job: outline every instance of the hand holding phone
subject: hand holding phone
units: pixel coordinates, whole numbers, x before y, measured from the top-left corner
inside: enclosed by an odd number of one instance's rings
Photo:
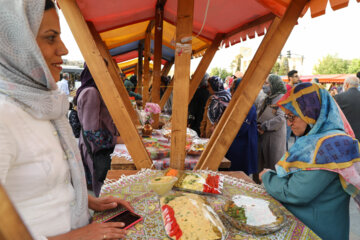
[[[132,212],[128,210],[126,210],[122,212],[105,221],[106,222],[122,222],[126,225],[121,229],[127,229],[131,227],[137,223],[143,220],[143,217]]]

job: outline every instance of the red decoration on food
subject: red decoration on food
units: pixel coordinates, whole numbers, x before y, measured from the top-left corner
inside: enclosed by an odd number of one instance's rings
[[[165,229],[168,234],[170,237],[174,237],[174,235],[177,240],[182,236],[182,232],[176,220],[174,211],[168,204],[162,206],[162,214],[164,219]]]
[[[220,177],[217,175],[213,176],[209,174],[206,179],[206,183],[204,185],[203,192],[216,194],[220,194],[220,191],[218,190],[219,186],[219,181]]]

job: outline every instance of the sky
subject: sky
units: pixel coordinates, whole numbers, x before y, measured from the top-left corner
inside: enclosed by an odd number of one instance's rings
[[[350,0],[348,7],[334,11],[328,5],[325,15],[315,18],[311,18],[309,9],[304,17],[299,19],[298,24],[294,28],[287,41],[281,53],[285,55],[288,50],[295,54],[304,56],[304,64],[300,73],[302,75],[311,75],[313,67],[323,57],[329,54],[336,54],[341,58],[347,59],[360,58],[360,33],[359,29],[360,17],[360,4],[355,0]],[[230,65],[232,61],[240,52],[240,47],[252,48],[254,53],[261,42],[263,37],[256,37],[227,48],[222,48],[217,52],[208,69],[208,73],[214,67],[226,68],[229,71],[231,71]],[[62,32],[61,36],[70,53],[63,58],[70,60],[83,60],[81,53],[63,16],[60,10],[60,21]],[[195,70],[201,58],[191,60],[191,73]]]

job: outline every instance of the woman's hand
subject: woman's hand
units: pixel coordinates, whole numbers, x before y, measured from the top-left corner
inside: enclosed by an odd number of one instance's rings
[[[263,174],[271,170],[272,169],[263,169],[259,174],[259,178],[262,183],[262,178]]]
[[[80,240],[78,239],[85,240],[90,240],[119,239],[124,237],[127,233],[127,231],[120,228],[124,227],[124,223],[120,222],[109,222],[107,223],[93,223],[81,228],[72,231],[68,233],[48,238],[50,240]]]
[[[120,205],[124,207],[133,212],[133,209],[131,205],[126,201],[112,196],[108,196],[97,198],[90,195],[88,195],[88,198],[89,208],[95,211],[104,211],[106,210],[115,208]]]

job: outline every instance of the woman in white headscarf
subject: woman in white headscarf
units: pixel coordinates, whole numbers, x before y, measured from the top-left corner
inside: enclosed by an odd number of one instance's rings
[[[51,0],[20,0],[14,1],[0,0],[0,113],[0,180],[26,225],[35,239],[118,239],[125,235],[126,231],[122,230],[123,223],[88,224],[90,218],[88,207],[98,211],[113,208],[120,204],[131,209],[130,205],[126,202],[112,197],[100,198],[88,197],[85,182],[85,177],[81,158],[69,124],[65,116],[69,105],[66,95],[58,90],[55,81],[59,80],[62,61],[61,57],[68,52],[60,38],[60,30],[59,19],[54,4]]]

